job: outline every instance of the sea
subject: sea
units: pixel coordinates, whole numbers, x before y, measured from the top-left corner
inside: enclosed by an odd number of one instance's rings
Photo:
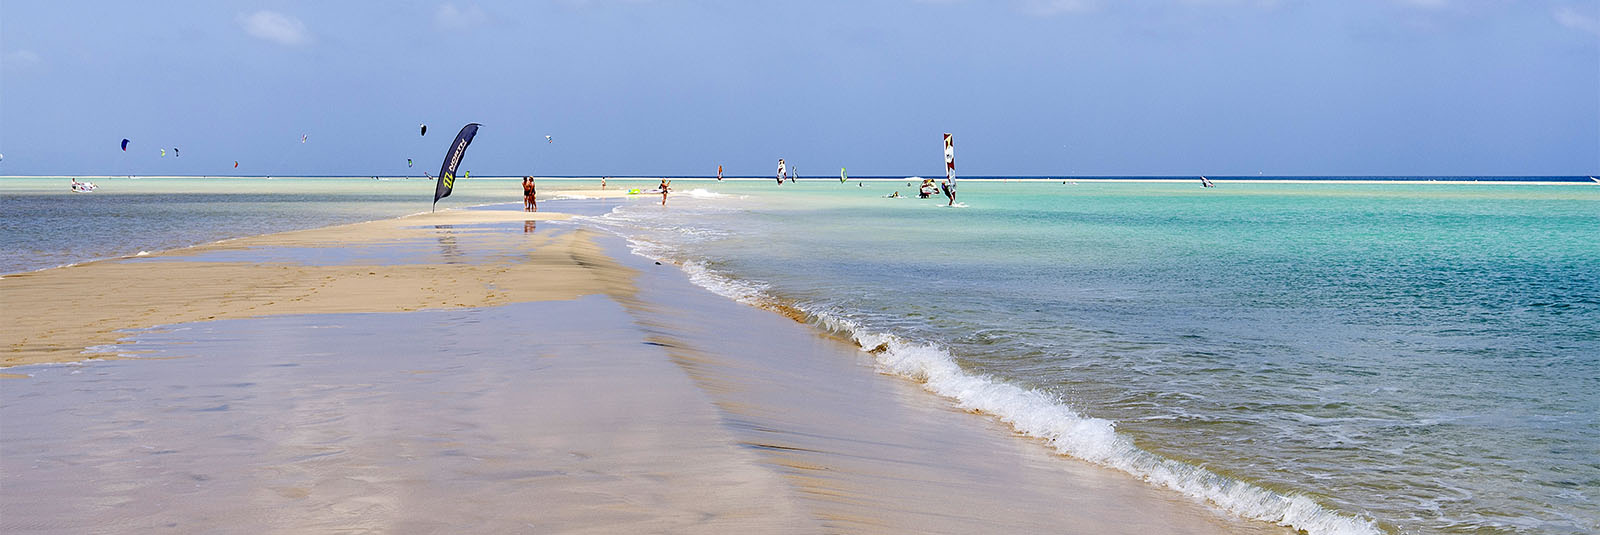
[[[1282,523],[1312,534],[1380,533],[1575,534],[1600,530],[1600,184],[1400,180],[1387,182],[1226,180],[1204,189],[1197,181],[963,180],[954,208],[941,197],[916,199],[918,177],[860,181],[678,181],[666,207],[656,197],[614,202],[579,219],[627,238],[636,253],[681,266],[698,285],[735,300],[785,313],[873,353],[878,369],[1035,438],[1062,455],[1105,466],[1244,517]],[[424,179],[99,179],[100,192],[70,194],[61,179],[0,179],[0,273],[12,273],[272,232],[397,216],[429,210],[433,183]],[[441,208],[515,200],[515,181],[462,181]],[[613,182],[613,187],[648,188],[655,182]],[[560,211],[570,201],[543,201],[541,209]],[[580,187],[554,181],[540,190]]]

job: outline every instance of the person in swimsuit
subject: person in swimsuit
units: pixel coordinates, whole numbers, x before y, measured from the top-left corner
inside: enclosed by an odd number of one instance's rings
[[[523,183],[525,211],[537,211],[536,198],[536,192],[533,178],[530,176],[525,176]]]
[[[659,189],[662,195],[662,205],[664,206],[666,203],[668,194],[670,190],[670,181],[662,177],[659,187]]]

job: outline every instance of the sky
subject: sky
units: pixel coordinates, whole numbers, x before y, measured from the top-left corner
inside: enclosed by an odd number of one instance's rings
[[[481,175],[710,175],[721,164],[729,176],[771,176],[780,157],[810,175],[942,175],[942,133],[954,133],[958,174],[967,175],[1600,175],[1600,0],[538,0],[514,1],[185,1],[0,2],[0,175],[395,175],[436,173],[454,133],[469,121],[483,124],[460,169]]]

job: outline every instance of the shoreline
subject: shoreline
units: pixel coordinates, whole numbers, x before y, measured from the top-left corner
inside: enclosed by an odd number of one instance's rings
[[[0,333],[8,341],[0,370],[28,364],[75,362],[91,358],[116,358],[90,353],[91,348],[115,345],[122,331],[170,323],[298,313],[416,310],[446,306],[482,306],[508,302],[506,292],[474,292],[451,298],[443,288],[462,285],[462,278],[428,273],[429,264],[384,257],[375,265],[321,266],[235,260],[185,262],[181,259],[271,247],[332,248],[380,245],[382,241],[417,239],[417,226],[479,225],[507,221],[553,221],[571,217],[564,214],[459,209],[320,228],[234,238],[148,254],[97,260],[0,276],[0,289],[5,292],[8,306],[0,313]],[[524,273],[509,274],[503,258],[499,263],[472,267],[469,280],[533,292],[540,300],[565,295]],[[426,298],[365,300],[383,296],[371,292],[376,280],[435,288]],[[503,250],[503,254],[534,254],[525,246],[504,239],[482,245]],[[117,281],[121,291],[88,293],[74,289],[99,287],[105,281]],[[557,254],[580,254],[584,245],[570,239]],[[163,263],[162,269],[147,269],[148,263]],[[74,325],[90,325],[89,329],[75,329]]]
[[[101,370],[96,376],[146,376],[142,381],[189,383],[190,367],[247,367],[222,376],[251,376],[244,385],[337,381],[328,377],[298,377],[299,369],[362,365],[371,358],[355,334],[303,329],[324,324],[389,332],[395,339],[408,339],[395,329],[426,317],[441,322],[462,313],[494,323],[535,319],[522,311],[569,311],[536,317],[572,317],[558,324],[532,323],[568,334],[543,341],[513,337],[539,351],[558,356],[557,375],[527,377],[551,390],[534,389],[512,407],[551,405],[554,411],[531,411],[516,418],[535,418],[513,432],[534,444],[571,442],[539,431],[557,422],[570,433],[584,428],[582,452],[599,463],[502,452],[495,458],[540,474],[540,487],[599,493],[607,504],[637,503],[638,496],[655,496],[649,510],[598,510],[582,501],[555,500],[550,507],[558,521],[538,525],[553,529],[708,527],[741,531],[842,530],[854,532],[968,532],[986,529],[1038,530],[1065,525],[1093,526],[1095,532],[1283,533],[1271,524],[1239,520],[1160,487],[1041,448],[1036,439],[1015,435],[997,420],[972,413],[905,380],[882,377],[866,352],[782,315],[745,306],[693,285],[681,268],[662,269],[625,250],[619,238],[596,235],[556,214],[487,210],[452,210],[433,217],[410,217],[235,239],[134,260],[85,263],[160,274],[146,278],[184,281],[166,290],[192,294],[156,304],[179,312],[154,325],[135,324],[136,332],[106,331],[125,349],[153,352],[140,357],[63,366],[28,367],[35,379],[11,383],[10,393],[72,383],[77,369]],[[367,489],[343,490],[328,485],[361,475],[336,458],[307,465],[295,455],[261,452],[267,461],[240,459],[192,445],[137,479],[159,481],[175,470],[212,469],[219,494],[194,505],[201,508],[234,493],[255,494],[256,507],[287,508],[289,525],[251,525],[269,530],[338,525],[339,519],[320,518],[306,502],[337,508],[366,503],[362,510],[373,514],[396,510],[365,498],[400,483],[369,482]],[[608,383],[653,358],[672,364],[601,391],[639,394],[616,408],[623,420],[572,420],[570,415],[594,413],[583,401],[593,381]],[[409,265],[443,271],[435,261],[453,259],[449,279],[469,279],[465,287],[494,288],[471,299],[435,301],[421,284],[447,284],[438,274],[414,279]],[[17,468],[4,470],[10,488],[29,488],[34,501],[79,491],[72,476],[32,480],[41,473]],[[295,279],[330,276],[332,281],[311,292],[276,293],[277,278],[260,288],[237,288],[255,269],[288,270]],[[236,340],[277,339],[307,335],[337,348],[324,358],[272,351],[272,343],[238,346]],[[33,400],[8,402],[8,438],[56,431],[57,422],[29,417]],[[154,510],[160,498],[136,492],[123,497],[141,519],[199,521],[188,508]],[[385,457],[381,431],[340,431],[358,441],[340,450],[366,452],[369,464]],[[502,498],[475,495],[466,502],[449,501],[424,508],[448,520]],[[682,430],[628,427],[649,422],[632,415],[643,410],[668,410],[660,417],[684,425]],[[239,406],[251,418],[248,408],[276,398],[276,390],[245,386],[250,395],[220,407]],[[222,314],[193,302],[217,282],[240,295],[223,294]],[[267,490],[251,474],[263,469],[307,480]],[[479,427],[512,418],[501,405],[473,405]],[[367,284],[382,277],[407,280],[391,287],[419,288],[414,295],[369,302],[392,286]],[[401,488],[422,497],[450,479],[433,472]],[[650,444],[674,444],[640,458],[629,433],[653,435]],[[78,411],[133,410],[138,421],[149,421],[148,410],[89,402]],[[157,418],[152,426],[179,425],[174,436],[207,431],[184,427],[186,419]],[[116,445],[86,463],[124,463]],[[633,319],[621,322],[596,301],[618,303]],[[702,506],[718,511],[700,525],[684,513]],[[626,475],[635,471],[662,472],[666,486]],[[446,366],[421,377],[468,373],[483,362],[463,368]],[[754,362],[748,357],[770,347],[798,347]],[[521,375],[517,359],[485,368]],[[0,460],[28,463],[14,442]],[[581,475],[583,469],[611,475],[600,486]],[[67,316],[116,306],[75,304]],[[56,289],[107,293],[96,286],[71,284]],[[271,308],[285,294],[309,303]],[[367,247],[383,250],[341,257],[335,251]],[[258,368],[282,359],[297,363],[296,368]],[[553,270],[563,273],[556,288],[516,274],[551,282]],[[204,276],[175,276],[175,270],[210,271]],[[440,354],[440,358],[457,359],[481,350]],[[680,380],[686,374],[693,388],[663,386]],[[441,367],[426,357],[406,366]],[[386,363],[359,376],[390,373]],[[85,432],[109,422],[90,417]],[[125,287],[115,298],[140,300]],[[304,431],[277,441],[303,442]],[[229,356],[260,353],[261,362]],[[393,386],[400,396],[412,391],[401,382]],[[550,345],[573,336],[579,345]],[[556,464],[557,468],[530,468],[528,463]],[[696,469],[686,473],[672,467],[686,463]],[[618,430],[605,422],[633,422]],[[5,516],[17,523],[23,508]],[[157,432],[140,443],[160,443]],[[641,335],[645,344],[620,342]],[[526,487],[506,492],[525,497]],[[392,318],[375,324],[360,318]],[[598,353],[580,347],[611,347]],[[42,404],[51,396],[28,396]],[[238,464],[257,467],[240,474]],[[427,466],[455,466],[440,460]]]
[[[1578,181],[1521,180],[1517,177],[1419,177],[1402,179],[1349,177],[1331,178],[1293,177],[1258,178],[1210,178],[1216,184],[1342,184],[1365,185],[1402,184],[1481,185],[1528,185],[1549,186],[1572,185],[1600,185],[1600,181],[1590,180]],[[301,176],[177,175],[14,175],[0,176],[0,180],[17,179],[26,180],[72,178],[91,180],[185,179],[242,181],[257,180],[376,180],[384,181],[407,180],[432,181],[420,176]],[[1189,184],[1199,180],[1197,176],[1180,178],[1172,177],[1024,177],[1012,178],[998,177],[962,178],[958,180],[981,184],[1017,182],[1024,183],[1080,182],[1085,183],[1116,183]],[[696,182],[759,182],[772,181],[774,177],[725,177],[719,180],[714,177],[665,176],[670,180]],[[534,176],[537,181],[562,182],[598,182],[601,177],[555,176]],[[903,177],[877,177],[849,178],[850,182],[902,182],[919,175],[910,175]],[[520,181],[522,176],[481,176],[469,179],[458,178],[458,184],[474,181]],[[656,181],[664,176],[607,176],[607,180],[623,182]],[[833,183],[836,178],[798,178],[796,183]],[[943,181],[940,177],[923,177]]]

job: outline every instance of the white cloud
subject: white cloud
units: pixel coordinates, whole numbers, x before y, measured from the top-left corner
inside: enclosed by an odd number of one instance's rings
[[[1017,0],[1018,8],[1027,13],[1044,16],[1049,16],[1077,12],[1083,12],[1093,10],[1096,6],[1096,0]]]
[[[38,54],[30,50],[17,50],[12,52],[5,54],[3,58],[3,63],[7,66],[17,67],[31,65],[39,63],[41,59]]]
[[[1555,9],[1553,15],[1556,21],[1563,26],[1588,32],[1600,35],[1600,22],[1594,17],[1581,12],[1576,8],[1569,6],[1562,6]]]
[[[470,5],[464,8],[459,8],[450,2],[440,6],[435,15],[435,22],[438,27],[448,30],[465,30],[486,23],[489,19],[486,13],[477,5]]]
[[[239,23],[249,35],[281,44],[293,46],[306,44],[310,42],[311,38],[303,22],[294,17],[271,11],[263,10],[247,15],[241,14],[238,18]]]

